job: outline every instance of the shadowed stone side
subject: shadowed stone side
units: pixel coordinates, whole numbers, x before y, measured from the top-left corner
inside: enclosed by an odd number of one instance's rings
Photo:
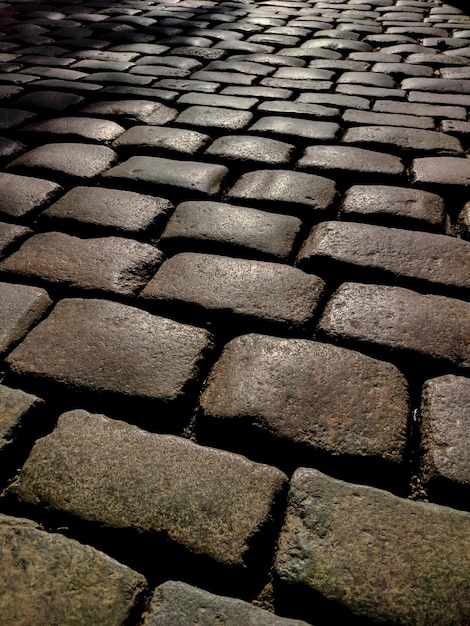
[[[143,622],[143,626],[186,626],[193,624],[200,626],[215,626],[219,624],[226,626],[296,626],[307,626],[306,622],[279,617],[241,600],[229,597],[218,596],[181,582],[169,581],[159,586],[154,593],[147,616]]]
[[[83,624],[106,626],[124,626],[137,598],[145,588],[147,582],[141,575],[95,549],[58,534],[48,533],[38,528],[35,523],[25,519],[0,515],[0,619],[2,623],[18,626],[28,626],[32,624],[60,624],[64,626],[79,626]]]
[[[273,502],[285,483],[286,476],[276,468],[255,463],[235,454],[200,446],[179,437],[153,434],[117,420],[77,410],[62,415],[54,432],[37,442],[24,466],[19,478],[9,489],[25,502],[39,504],[114,528],[125,528],[162,534],[193,552],[206,555],[225,565],[243,566],[251,542],[269,519]]]
[[[410,502],[374,488],[350,484],[329,477],[313,469],[301,468],[292,477],[287,517],[281,535],[276,565],[277,574],[283,582],[313,590],[327,599],[339,602],[356,615],[396,625],[409,626],[453,626],[470,622],[470,573],[467,550],[470,539],[470,514],[427,503]]]

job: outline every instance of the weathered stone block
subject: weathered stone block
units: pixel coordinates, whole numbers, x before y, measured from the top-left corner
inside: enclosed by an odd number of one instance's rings
[[[51,434],[36,443],[18,479],[8,490],[25,502],[47,505],[51,509],[66,512],[85,520],[98,522],[107,527],[132,529],[138,532],[158,533],[198,554],[203,554],[222,564],[243,567],[250,547],[268,521],[274,501],[286,482],[285,474],[272,467],[255,463],[235,454],[198,445],[180,437],[153,434],[122,422],[76,410],[62,415],[56,428]]]
[[[470,573],[466,551],[470,536],[470,514],[431,504],[405,500],[375,488],[351,484],[333,479],[313,469],[301,468],[294,474],[291,484],[287,517],[281,536],[275,570],[282,581],[317,592],[326,599],[340,603],[354,615],[376,621],[405,626],[427,626],[432,623],[447,626],[467,623],[470,618]]]

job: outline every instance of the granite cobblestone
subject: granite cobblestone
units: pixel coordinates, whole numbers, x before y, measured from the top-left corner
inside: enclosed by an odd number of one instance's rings
[[[470,230],[470,13],[463,0],[115,0],[25,2],[0,0],[0,472],[0,623],[127,624],[231,623],[367,626],[462,626],[470,620],[468,574],[462,559],[470,542],[468,430],[470,316],[468,291]]]

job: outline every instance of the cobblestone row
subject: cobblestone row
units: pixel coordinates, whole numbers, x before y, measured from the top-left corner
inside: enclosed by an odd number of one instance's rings
[[[64,625],[147,626],[231,625],[466,626],[470,623],[470,155],[470,12],[459,0],[0,0],[0,626]]]

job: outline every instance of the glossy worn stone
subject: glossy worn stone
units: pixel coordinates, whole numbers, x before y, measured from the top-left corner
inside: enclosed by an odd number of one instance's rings
[[[313,229],[299,254],[298,260],[301,268],[310,268],[314,271],[325,267],[343,276],[360,275],[368,272],[376,274],[382,272],[395,282],[409,279],[449,288],[469,289],[470,285],[470,243],[456,238],[443,235],[350,222],[329,221],[321,223]]]
[[[211,196],[216,195],[220,189],[221,184],[229,170],[224,166],[220,165],[186,161],[179,161],[156,157],[142,157],[136,156],[113,168],[104,174],[105,180],[120,179],[137,184],[144,183],[153,186],[194,192]]]
[[[307,274],[288,265],[196,253],[181,253],[164,262],[161,268],[141,293],[141,297],[153,302],[173,303],[180,306],[191,305],[211,317],[225,313],[248,319],[261,319],[290,328],[301,328],[311,320],[323,290],[323,282],[316,276]]]
[[[445,187],[455,188],[459,186],[466,188],[470,185],[470,159],[466,158],[448,157],[428,157],[414,159],[411,172],[413,184],[418,187],[424,187],[434,189]]]
[[[332,339],[352,342],[357,345],[377,345],[392,355],[395,350],[409,355],[414,354],[448,365],[464,368],[470,368],[470,345],[466,338],[470,330],[470,303],[456,299],[433,295],[425,295],[399,287],[352,283],[344,283],[335,293],[328,304],[319,325],[320,331]]]
[[[63,387],[97,393],[112,393],[124,398],[148,399],[168,403],[180,399],[183,395],[187,384],[198,376],[199,366],[207,349],[211,346],[210,335],[204,330],[175,322],[126,305],[104,300],[65,299],[60,301],[46,320],[34,328],[23,342],[9,355],[8,360],[11,370],[20,375],[51,382]]]
[[[182,582],[168,581],[158,587],[153,594],[148,612],[142,626],[157,626],[161,624],[168,626],[181,626],[185,624],[196,623],[200,626],[212,626],[219,621],[226,626],[238,626],[243,623],[247,626],[307,626],[306,622],[281,617],[239,599],[215,595]]]
[[[318,171],[331,175],[366,176],[401,176],[404,172],[403,162],[397,156],[372,151],[350,146],[320,146],[316,145],[307,147],[304,154],[298,162],[298,167],[303,170]]]
[[[410,152],[416,155],[427,154],[457,156],[465,154],[460,141],[456,138],[441,132],[404,127],[386,126],[362,126],[348,129],[341,140],[347,144],[377,148],[389,149],[395,152]]]
[[[132,192],[96,187],[85,187],[79,186],[72,189],[42,213],[41,218],[53,221],[63,225],[85,226],[101,231],[108,230],[117,234],[129,235],[142,233],[158,225],[165,219],[173,207],[167,199]]]
[[[374,185],[354,185],[348,189],[342,201],[341,210],[342,217],[356,221],[367,221],[394,225],[402,224],[432,230],[441,230],[444,223],[444,201],[440,196],[421,190],[398,187]]]
[[[159,241],[161,245],[180,251],[181,249],[198,250],[215,253],[221,251],[253,256],[263,258],[287,261],[301,226],[301,221],[292,216],[280,215],[224,203],[187,201],[180,204],[171,217]]]
[[[163,125],[175,119],[177,111],[160,103],[149,100],[135,99],[130,100],[104,101],[90,104],[80,110],[80,112],[95,115],[114,117],[121,121],[125,121],[134,122],[152,125]]]
[[[0,212],[14,218],[21,218],[26,216],[32,212],[40,210],[43,206],[50,202],[61,190],[60,186],[50,181],[31,177],[26,177],[5,173],[0,173]]]
[[[339,130],[339,125],[331,122],[323,122],[279,116],[267,116],[260,119],[248,129],[256,134],[271,135],[285,137],[290,141],[294,140],[331,141],[334,139]]]
[[[54,623],[72,626],[79,623],[98,624],[105,626],[123,626],[127,621],[138,598],[147,586],[143,576],[92,547],[56,533],[45,532],[30,520],[0,515],[0,611],[3,622],[11,624]]]
[[[291,156],[294,150],[294,146],[284,142],[262,137],[255,137],[247,135],[231,135],[218,138],[206,150],[204,154],[212,158],[216,157],[220,158],[223,162],[252,162],[256,164],[277,165],[288,164]]]
[[[17,342],[23,338],[34,324],[38,322],[46,313],[52,303],[47,294],[43,289],[24,285],[6,283],[2,282],[0,285],[0,317],[1,321],[0,330],[0,353],[4,354]]]
[[[375,488],[347,483],[328,477],[314,469],[302,468],[295,473],[291,482],[287,516],[281,535],[276,564],[277,575],[287,584],[303,587],[345,607],[355,616],[379,622],[425,626],[430,623],[448,626],[467,622],[470,615],[468,560],[462,547],[468,543],[470,514],[431,504],[406,500]],[[315,610],[312,602],[311,616],[314,622]]]
[[[286,482],[284,474],[272,467],[255,463],[235,454],[198,445],[179,437],[150,433],[120,421],[78,410],[62,414],[56,429],[51,434],[36,443],[17,481],[9,489],[23,501],[33,503],[44,502],[54,510],[66,512],[87,521],[95,521],[107,527],[129,529],[139,532],[158,533],[193,552],[207,556],[223,564],[244,567],[252,542],[258,537],[269,518],[274,501]]]
[[[230,199],[240,200],[259,203],[268,208],[273,207],[283,211],[308,213],[312,210],[317,211],[321,214],[331,208],[336,197],[336,189],[335,182],[331,179],[304,173],[282,170],[259,170],[244,174],[229,191],[227,195]]]
[[[7,169],[32,174],[42,174],[53,177],[61,176],[87,178],[93,178],[111,166],[116,159],[116,153],[108,147],[81,143],[50,143],[29,151],[9,164]]]
[[[162,126],[133,126],[112,143],[114,148],[122,148],[136,152],[142,150],[151,151],[155,155],[155,151],[168,152],[180,152],[186,154],[193,155],[200,151],[210,143],[210,136],[192,130],[166,127]]]
[[[322,343],[299,339],[288,339],[251,334],[236,338],[227,345],[211,373],[205,390],[201,398],[201,404],[205,417],[222,421],[243,421],[267,430],[281,440],[308,446],[311,451],[320,450],[338,457],[345,455],[380,459],[398,463],[402,461],[406,439],[408,408],[407,382],[393,365],[373,359],[357,352]],[[334,377],[336,384],[330,384]]]
[[[27,240],[19,250],[0,263],[0,271],[30,279],[35,278],[47,283],[67,286],[71,288],[89,290],[103,290],[124,295],[132,295],[146,283],[162,261],[162,253],[153,246],[128,239],[113,237],[83,239],[58,232],[49,232],[35,235]]]
[[[252,120],[253,114],[247,111],[211,106],[190,106],[181,113],[176,119],[176,123],[186,126],[206,128],[218,128],[222,130],[240,130],[246,127]]]

